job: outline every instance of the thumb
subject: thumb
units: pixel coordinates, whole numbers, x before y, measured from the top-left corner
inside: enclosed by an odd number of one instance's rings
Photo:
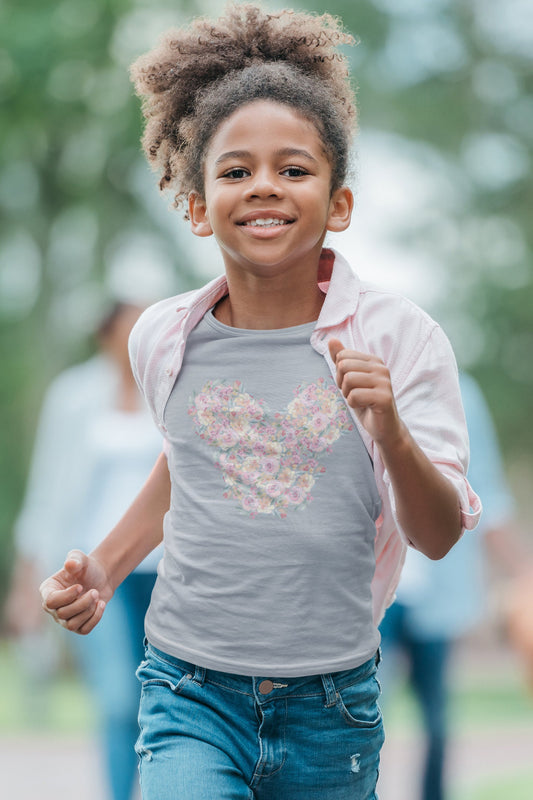
[[[340,340],[335,338],[331,338],[328,342],[328,346],[330,355],[335,364],[338,353],[345,349],[343,344]]]
[[[64,569],[70,574],[74,576],[83,572],[86,568],[88,564],[88,556],[80,550],[73,550],[68,553],[64,563]]]

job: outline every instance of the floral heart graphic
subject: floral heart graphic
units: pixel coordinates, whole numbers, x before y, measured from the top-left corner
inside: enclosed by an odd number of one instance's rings
[[[196,432],[215,451],[215,464],[221,470],[226,488],[223,497],[237,501],[242,510],[252,516],[259,514],[275,514],[280,517],[286,517],[288,511],[305,507],[312,499],[311,491],[318,476],[326,471],[320,458],[332,451],[332,446],[343,433],[353,429],[345,403],[333,382],[320,377],[317,382],[298,387],[284,412],[271,412],[262,400],[258,400],[243,389],[241,382],[208,381],[198,393],[192,396],[188,412],[194,421]]]

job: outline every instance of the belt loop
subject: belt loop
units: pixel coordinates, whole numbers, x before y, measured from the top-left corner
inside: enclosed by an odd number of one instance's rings
[[[204,685],[206,674],[206,668],[195,665],[195,671],[192,681],[200,686]]]
[[[336,704],[337,694],[334,682],[331,674],[323,674],[319,677],[321,677],[326,698],[326,708],[332,707]]]

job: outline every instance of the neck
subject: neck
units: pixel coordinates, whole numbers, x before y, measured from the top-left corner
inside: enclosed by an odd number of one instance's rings
[[[272,330],[296,326],[317,320],[319,316],[325,297],[317,285],[316,274],[306,275],[303,281],[300,276],[283,280],[245,276],[233,276],[227,273],[228,293],[216,306],[214,312],[215,318],[221,322],[232,327],[253,330]]]

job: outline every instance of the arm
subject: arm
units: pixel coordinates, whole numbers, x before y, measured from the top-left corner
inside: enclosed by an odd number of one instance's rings
[[[101,619],[107,602],[111,599],[117,587],[142,560],[161,542],[163,534],[163,519],[170,505],[170,479],[166,457],[161,454],[142,490],[116,526],[88,557],[80,551],[70,552],[62,569],[43,582],[40,588],[44,609],[66,628],[81,634],[88,634]]]
[[[376,443],[394,490],[398,520],[413,546],[432,559],[442,558],[459,538],[462,530],[459,500],[452,484],[444,477],[416,443],[398,414],[388,369],[378,357],[345,349],[339,340],[333,339],[329,342],[330,354],[337,368],[337,383],[348,403],[354,410],[361,423]]]

